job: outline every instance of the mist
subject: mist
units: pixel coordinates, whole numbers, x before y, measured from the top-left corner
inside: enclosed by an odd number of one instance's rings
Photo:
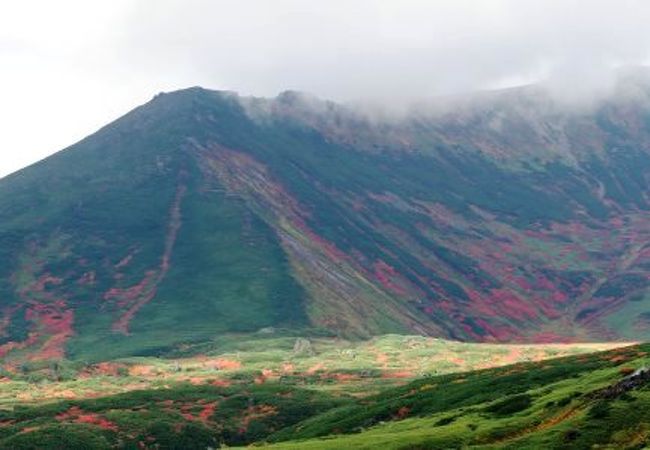
[[[150,74],[160,71],[188,70],[211,87],[221,87],[247,94],[271,96],[288,89],[303,91],[336,101],[365,99],[400,102],[487,89],[495,89],[547,80],[558,95],[584,97],[607,90],[612,83],[611,70],[621,66],[645,64],[650,59],[650,3],[638,1],[413,1],[333,1],[320,4],[296,1],[252,2],[196,0],[183,1],[159,1],[154,11],[143,2],[130,16],[122,45],[125,64],[137,65]]]
[[[638,0],[616,1],[491,0],[481,1],[371,0],[312,2],[289,0],[135,0],[99,1],[63,0],[55,5],[43,0],[28,0],[3,7],[0,16],[0,57],[4,64],[0,76],[0,119],[6,126],[0,156],[0,176],[65,147],[158,93],[193,86],[236,91],[242,95],[273,97],[285,90],[303,91],[324,99],[360,105],[389,115],[407,109],[410,104],[475,92],[543,82],[557,101],[569,104],[587,104],[612,93],[617,68],[650,63],[650,3]]]

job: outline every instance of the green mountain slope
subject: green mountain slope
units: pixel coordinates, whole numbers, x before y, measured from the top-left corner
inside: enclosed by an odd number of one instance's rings
[[[73,358],[147,352],[173,344],[209,337],[224,331],[251,331],[270,326],[300,326],[306,323],[303,291],[289,273],[288,262],[272,229],[247,209],[241,200],[230,196],[213,181],[203,177],[195,159],[181,148],[194,125],[187,122],[182,97],[174,105],[154,104],[140,109],[71,148],[24,171],[2,180],[0,199],[2,214],[2,284],[3,312],[8,324],[23,323],[5,330],[5,349],[8,359],[24,351],[35,351],[43,357],[63,356],[64,348]]]
[[[87,449],[130,448],[187,449],[254,444],[262,448],[283,449],[375,449],[501,448],[524,449],[553,448],[643,448],[650,443],[650,371],[649,344],[595,353],[427,378],[384,390],[377,394],[360,396],[334,395],[322,387],[295,386],[291,380],[262,384],[238,383],[228,386],[179,384],[91,399],[59,401],[34,405],[24,405],[0,412],[0,448],[25,449],[83,448]]]
[[[650,83],[643,76],[622,79],[617,95],[586,112],[563,109],[535,88],[499,92],[474,99],[440,114],[423,109],[401,120],[374,120],[345,107],[289,92],[271,100],[242,98],[230,93],[193,88],[159,96],[72,147],[0,181],[0,355],[11,365],[23,360],[68,357],[95,360],[134,354],[157,354],[225,332],[253,332],[267,327],[316,330],[351,337],[366,337],[382,333],[417,333],[475,341],[530,341],[642,339],[648,336],[650,246]]]
[[[268,448],[332,449],[347,448],[429,449],[446,448],[501,448],[524,449],[553,448],[643,448],[650,440],[649,428],[650,370],[647,366],[649,345],[645,345],[586,356],[580,356],[422,380],[360,401],[358,405],[350,405],[330,410],[271,436],[270,440],[293,441],[279,443]],[[329,436],[323,439],[300,440],[312,436]],[[342,434],[346,436],[335,437],[330,434]]]

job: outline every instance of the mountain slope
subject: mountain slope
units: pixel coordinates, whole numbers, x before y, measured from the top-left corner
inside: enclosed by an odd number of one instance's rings
[[[384,332],[415,332],[458,339],[544,341],[553,340],[642,339],[650,335],[648,323],[650,256],[650,83],[643,77],[622,79],[617,95],[588,111],[561,108],[539,89],[527,88],[490,94],[438,114],[424,109],[400,120],[373,120],[345,107],[289,92],[269,101],[195,88],[161,95],[79,143],[31,167],[0,180],[0,354],[8,361],[68,357],[93,359],[159,352],[225,332],[252,332],[263,328],[322,329],[347,336],[364,337]]]
[[[151,105],[148,111],[138,110],[79,144],[27,170],[2,180],[3,254],[2,294],[6,323],[4,353],[21,354],[21,346],[44,357],[62,356],[65,345],[72,356],[108,352],[129,352],[130,342],[136,342],[138,351],[211,336],[222,331],[249,331],[264,327],[305,323],[302,290],[288,273],[287,262],[271,229],[248,210],[239,199],[230,197],[202,178],[194,159],[179,149],[192,124],[184,123],[183,102],[172,105]],[[26,322],[23,328],[11,324]],[[155,308],[149,307],[155,297]]]

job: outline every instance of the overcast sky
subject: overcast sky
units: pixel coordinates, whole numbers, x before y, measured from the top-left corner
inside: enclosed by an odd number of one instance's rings
[[[616,66],[646,64],[650,61],[650,2],[642,0],[583,1],[469,0],[329,0],[325,1],[255,0],[0,0],[0,177],[75,142],[139,104],[146,102],[156,93],[195,85],[261,96],[273,96],[285,89],[303,90],[325,98],[344,101],[377,100],[389,105],[411,99],[516,85],[549,78],[567,95],[595,91],[609,82],[607,71]]]

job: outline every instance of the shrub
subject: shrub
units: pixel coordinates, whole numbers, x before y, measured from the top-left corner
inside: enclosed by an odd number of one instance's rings
[[[619,373],[624,376],[626,376],[630,375],[635,372],[635,368],[626,366],[624,367],[619,368]]]
[[[609,415],[611,407],[608,401],[600,401],[591,407],[588,413],[588,417],[595,419],[600,419],[607,418]]]
[[[571,430],[566,431],[563,436],[563,441],[566,442],[572,442],[576,440],[579,436],[580,435],[579,431],[574,429],[569,429]]]
[[[40,450],[44,449],[53,450],[107,450],[111,448],[108,442],[94,427],[77,425],[51,425],[33,431],[17,434],[6,439],[0,442],[0,450]]]
[[[486,411],[487,411],[496,415],[501,416],[509,415],[527,409],[532,403],[532,397],[528,394],[521,394],[512,396],[486,407]]]
[[[449,417],[445,417],[439,420],[435,423],[435,426],[444,426],[454,422],[456,419],[456,417],[454,416],[447,416]]]

